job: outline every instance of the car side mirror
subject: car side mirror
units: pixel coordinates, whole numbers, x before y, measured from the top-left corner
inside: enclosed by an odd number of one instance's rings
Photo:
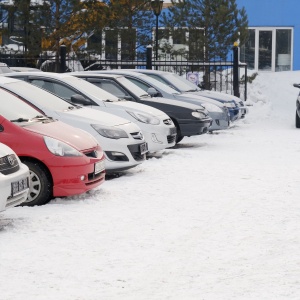
[[[154,88],[152,88],[152,87],[148,89],[147,92],[151,97],[154,97],[158,95],[158,91]]]
[[[294,87],[299,88],[300,88],[300,84],[293,84]]]
[[[82,96],[83,95],[78,94],[74,94],[76,95],[72,95],[71,98],[71,102],[77,104],[83,105],[84,106],[92,104],[90,103],[91,102]]]

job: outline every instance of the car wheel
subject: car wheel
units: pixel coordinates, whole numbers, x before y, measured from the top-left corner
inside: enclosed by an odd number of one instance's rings
[[[176,144],[180,142],[180,141],[185,137],[181,135],[181,132],[178,124],[173,119],[173,122],[176,128]]]
[[[176,138],[176,143],[179,143],[181,140],[182,142],[182,140],[184,137],[185,136],[177,135]]]
[[[295,122],[296,128],[300,128],[300,119],[296,110],[296,115]]]
[[[52,192],[53,186],[51,178],[48,172],[43,165],[35,162],[23,161],[23,162],[29,169],[30,174],[29,179],[29,192],[27,200],[20,206],[28,206],[43,205],[47,203],[51,200],[52,196]]]

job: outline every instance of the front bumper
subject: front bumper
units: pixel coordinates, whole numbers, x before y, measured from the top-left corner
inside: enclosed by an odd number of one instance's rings
[[[100,159],[87,157],[83,156],[84,157],[56,157],[51,161],[50,165],[47,166],[52,175],[53,181],[53,196],[55,197],[70,196],[84,193],[101,185],[105,180],[105,175],[106,171],[103,168],[101,172],[95,173],[95,167],[96,163],[101,164],[105,167],[104,156]]]
[[[176,141],[176,137],[177,131],[175,126],[166,126],[162,128],[160,126],[159,130],[154,130],[156,129],[153,125],[153,130],[151,131],[147,131],[142,128],[142,131],[145,139],[148,144],[148,148],[149,152],[154,152],[162,150],[166,148],[172,147],[175,145]]]
[[[240,108],[236,107],[237,108],[229,108],[230,120],[232,122],[233,122],[239,119],[241,115],[241,112]]]
[[[192,121],[190,120],[182,121],[179,123],[180,131],[181,136],[190,136],[199,135],[207,133],[212,123],[212,119],[210,118],[206,118],[198,121]]]
[[[12,188],[11,183],[14,182],[27,178],[29,178],[29,171],[28,169],[25,165],[21,164],[20,169],[16,172],[8,175],[4,175],[0,174],[0,212],[3,211],[8,208],[16,206],[26,201],[29,190],[28,188],[14,195],[12,195]]]

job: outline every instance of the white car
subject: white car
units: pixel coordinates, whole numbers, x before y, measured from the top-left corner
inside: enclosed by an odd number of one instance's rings
[[[29,189],[29,171],[28,167],[21,162],[15,152],[10,148],[2,143],[0,143],[0,212],[20,204],[26,201],[28,195]]]
[[[64,122],[75,127],[85,130],[94,136],[102,148],[106,157],[105,166],[107,173],[125,170],[136,166],[144,161],[147,151],[147,146],[140,128],[135,124],[126,119],[111,114],[88,108],[73,105],[62,99],[40,88],[20,80],[1,76],[0,79],[0,87],[11,92],[41,111],[41,113]]]
[[[8,76],[26,81],[44,89],[70,102],[113,114],[123,118],[127,119],[136,124],[140,127],[147,143],[149,152],[156,152],[175,145],[176,139],[176,128],[172,120],[167,114],[160,110],[146,105],[120,99],[108,92],[83,79],[77,78],[67,73],[62,74],[45,72],[34,73],[21,72],[23,73],[12,73]]]

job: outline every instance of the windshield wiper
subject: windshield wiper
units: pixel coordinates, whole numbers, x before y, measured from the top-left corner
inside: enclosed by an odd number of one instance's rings
[[[187,92],[196,92],[198,90],[196,89],[192,89],[190,90],[185,91]]]
[[[29,119],[21,118],[17,118],[19,119],[10,120],[10,122],[29,122]]]
[[[42,120],[49,119],[49,117],[41,115],[38,115],[35,117],[31,119],[35,119]]]

